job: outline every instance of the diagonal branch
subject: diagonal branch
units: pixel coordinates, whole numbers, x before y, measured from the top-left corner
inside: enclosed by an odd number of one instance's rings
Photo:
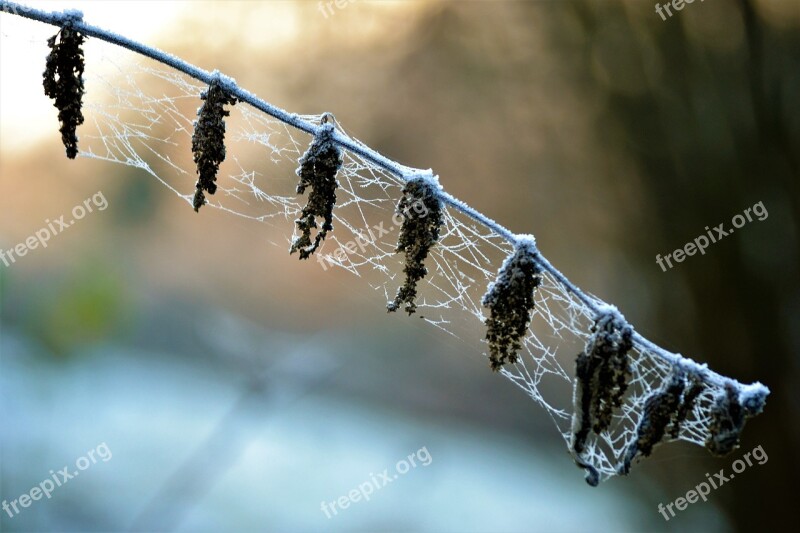
[[[238,86],[233,78],[206,71],[175,56],[109,31],[83,22],[81,12],[74,10],[66,10],[62,12],[50,12],[36,9],[7,0],[0,0],[0,12],[15,15],[60,27],[70,21],[74,30],[86,36],[90,36],[121,47],[169,66],[191,77],[209,85],[218,77],[220,84],[228,94],[288,125],[314,136],[318,135],[321,127],[261,99],[254,94]],[[635,343],[654,356],[696,375],[707,383],[720,387],[735,387],[743,398],[763,402],[770,390],[759,382],[745,385],[712,371],[705,365],[663,349],[634,331],[632,337]],[[336,129],[331,139],[340,146],[407,182],[422,174],[433,174],[430,170],[411,169],[388,158]],[[519,236],[440,188],[437,192],[442,203],[460,212],[516,246],[521,242]],[[610,306],[602,301],[586,294],[550,263],[541,253],[537,253],[537,263],[542,270],[548,272],[569,292],[573,294],[589,309],[599,315]]]

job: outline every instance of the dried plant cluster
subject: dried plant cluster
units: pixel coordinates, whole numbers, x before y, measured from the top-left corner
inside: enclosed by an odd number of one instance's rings
[[[614,409],[620,407],[631,373],[628,352],[633,348],[632,329],[616,311],[610,311],[597,318],[591,330],[592,332],[585,351],[579,354],[576,360],[575,404],[575,419],[573,423],[573,449],[577,455],[583,454],[585,443],[591,431],[599,435],[609,427]]]
[[[735,386],[729,383],[716,397],[711,412],[711,421],[709,427],[709,435],[706,441],[706,446],[712,454],[719,456],[726,455],[738,447],[740,435],[744,427],[747,418],[755,416],[762,412],[765,402],[764,394],[750,395],[742,395]]]
[[[670,435],[671,439],[677,439],[682,425],[687,418],[689,414],[693,409],[698,396],[707,388],[700,378],[693,374],[689,374],[687,378],[687,389],[683,391],[683,396],[671,426]]]
[[[660,389],[649,396],[645,402],[643,414],[637,428],[637,438],[629,447],[618,473],[627,474],[636,455],[649,456],[655,446],[661,442],[667,434],[672,439],[678,438],[681,427],[694,407],[697,399],[706,389],[706,385],[698,375],[676,368],[668,381]],[[746,419],[762,412],[766,397],[762,390],[755,394],[741,391],[731,383],[726,383],[723,389],[716,394],[713,405],[710,411],[711,418],[705,445],[712,454],[719,456],[727,455],[738,447],[740,434],[743,429]]]
[[[417,283],[427,275],[428,271],[424,263],[432,246],[438,241],[441,227],[443,223],[442,206],[436,186],[427,178],[422,177],[409,180],[403,190],[403,195],[396,209],[403,219],[396,251],[405,253],[405,264],[404,269],[405,281],[393,301],[388,303],[387,310],[392,313],[405,304],[405,310],[410,315],[416,311]]]
[[[212,195],[216,192],[217,187],[216,182],[219,166],[226,158],[226,150],[224,141],[226,128],[224,118],[230,114],[225,105],[236,105],[236,98],[228,94],[216,77],[206,90],[199,96],[204,102],[198,111],[198,119],[195,123],[192,138],[192,150],[198,176],[193,203],[193,207],[196,212],[206,203],[205,192]]]
[[[84,66],[84,56],[82,46],[84,42],[84,35],[72,29],[72,23],[66,22],[62,29],[47,41],[48,46],[51,50],[46,59],[46,68],[43,74],[43,83],[45,95],[54,100],[54,105],[59,111],[60,130],[67,157],[71,159],[75,158],[78,152],[78,138],[76,133],[77,127],[85,122],[82,112],[82,98],[85,92],[83,78]]]
[[[685,385],[685,381],[683,376],[675,372],[663,386],[648,397],[645,402],[642,416],[637,427],[636,438],[629,446],[620,471],[624,474],[628,474],[632,460],[639,454],[643,456],[649,456],[655,446],[661,442],[667,432],[667,427],[674,418],[681,404],[681,399]]]
[[[404,220],[395,252],[405,254],[404,283],[387,307],[390,312],[403,308],[409,315],[417,311],[417,284],[429,273],[424,263],[439,240],[444,219],[442,201],[515,245],[480,302],[490,312],[485,321],[491,370],[498,371],[507,363],[516,363],[533,314],[535,290],[541,285],[544,270],[575,298],[598,314],[584,352],[577,355],[571,450],[577,464],[585,470],[588,484],[598,485],[601,471],[608,475],[608,450],[600,449],[591,438],[620,428],[611,426],[616,412],[622,408],[633,373],[648,392],[647,374],[629,360],[634,343],[634,330],[614,308],[597,303],[561,275],[539,254],[532,236],[514,234],[462,202],[446,195],[430,177],[404,174],[404,168],[366,146],[336,135],[332,114],[324,114],[308,149],[299,160],[297,193],[302,195],[310,188],[306,204],[295,224],[300,233],[291,245],[290,253],[298,252],[301,260],[315,253],[333,227],[333,211],[336,204],[337,175],[343,164],[342,144],[366,161],[406,181],[397,209]],[[627,474],[634,458],[651,455],[653,449],[666,438],[679,438],[682,426],[691,424],[692,432],[708,421],[706,447],[714,454],[723,456],[736,448],[746,419],[762,412],[769,390],[759,383],[745,386],[701,368],[694,363],[651,344],[643,356],[669,361],[675,366],[662,385],[624,413],[628,420],[635,408],[643,413],[625,449],[617,472]],[[226,105],[236,105],[237,96],[263,110],[288,126],[311,132],[315,126],[299,115],[291,115],[242,91],[217,72],[209,78],[194,66],[138,43],[136,51],[208,83],[194,128],[191,147],[198,177],[192,205],[197,212],[206,202],[206,194],[216,194],[219,166],[225,159]],[[60,131],[68,158],[74,159],[78,152],[77,127],[85,122],[82,112],[85,34],[72,29],[78,25],[85,33],[119,45],[119,36],[81,23],[81,13],[67,10],[60,16],[37,11],[36,19],[61,25],[62,29],[47,41],[50,50],[43,75],[44,90],[59,111]],[[712,403],[696,406],[703,392]],[[614,441],[598,442],[616,451]],[[631,402],[639,400],[635,393],[627,395]]]
[[[317,250],[321,242],[333,228],[333,211],[336,201],[336,190],[338,186],[336,175],[343,163],[341,150],[333,139],[335,125],[330,121],[322,124],[308,149],[299,160],[300,166],[297,171],[300,181],[296,189],[298,194],[303,194],[307,188],[311,187],[306,206],[302,209],[301,216],[295,222],[301,234],[292,244],[290,253],[299,252],[299,259],[306,259]],[[310,232],[318,227],[316,219],[322,217],[322,226],[312,241]]]
[[[490,315],[485,321],[487,328],[486,338],[490,349],[489,359],[492,370],[497,371],[506,363],[517,363],[521,342],[527,331],[534,305],[534,291],[541,283],[541,269],[536,259],[538,253],[533,238],[520,238],[513,254],[506,258],[495,280],[489,287],[482,299],[482,305],[490,310]]]

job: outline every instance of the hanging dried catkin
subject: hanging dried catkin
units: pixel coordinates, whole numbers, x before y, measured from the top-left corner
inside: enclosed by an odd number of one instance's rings
[[[617,311],[612,309],[599,316],[592,327],[592,334],[589,339],[585,351],[579,354],[576,360],[576,378],[574,394],[573,435],[573,449],[576,454],[581,455],[590,432],[598,434],[607,429],[611,421],[613,410],[620,407],[631,374],[628,353],[633,348],[632,329]]]
[[[513,254],[507,257],[499,271],[496,280],[490,284],[482,300],[482,305],[490,310],[490,315],[485,321],[487,329],[486,338],[489,344],[490,352],[489,357],[492,370],[497,371],[506,363],[516,363],[521,342],[527,331],[534,305],[534,290],[541,284],[541,269],[536,259],[538,253],[533,237],[529,236],[520,237]]]
[[[194,210],[198,211],[206,203],[205,192],[212,195],[216,192],[217,187],[216,182],[219,166],[226,158],[225,137],[225,117],[231,113],[223,107],[227,104],[232,105],[236,104],[236,98],[228,94],[220,83],[219,79],[215,78],[200,97],[204,102],[198,111],[198,118],[194,125],[194,130],[192,138],[192,150],[198,176],[193,203]]]
[[[58,117],[61,125],[60,130],[67,157],[71,159],[75,158],[78,152],[78,138],[76,132],[78,126],[84,123],[84,117],[82,113],[82,98],[85,92],[83,78],[84,66],[84,56],[82,48],[84,37],[81,33],[73,30],[72,21],[67,21],[60,31],[47,40],[47,44],[51,50],[46,59],[46,68],[43,74],[44,93],[54,101],[54,105],[59,111]]]
[[[333,139],[335,130],[331,114],[323,115],[322,123],[309,148],[299,160],[300,166],[296,172],[300,179],[297,189],[297,194],[303,194],[307,187],[311,187],[306,205],[302,210],[300,218],[295,221],[297,227],[301,232],[291,246],[290,253],[299,252],[299,259],[306,259],[317,250],[321,242],[333,228],[333,211],[336,201],[336,190],[338,186],[336,175],[343,163],[341,151]],[[323,218],[322,226],[312,241],[311,230],[318,228],[316,217]]]
[[[417,283],[427,275],[428,271],[424,263],[432,246],[438,241],[441,227],[443,223],[442,205],[437,194],[437,188],[428,177],[420,177],[409,180],[404,187],[402,199],[398,202],[397,211],[403,219],[396,251],[405,253],[405,264],[404,268],[405,282],[398,292],[394,300],[387,304],[388,311],[393,312],[405,305],[406,312],[410,315],[416,311]]]

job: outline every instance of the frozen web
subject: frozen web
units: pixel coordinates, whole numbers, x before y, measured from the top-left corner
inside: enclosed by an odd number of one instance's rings
[[[147,172],[191,205],[196,175],[191,158],[191,137],[200,94],[207,86],[174,71],[140,65],[126,68],[112,79],[87,77],[87,95],[105,94],[104,98],[92,97],[86,104],[87,116],[96,131],[84,127],[81,134],[81,156],[132,166]],[[306,200],[295,193],[297,161],[310,143],[310,136],[242,103],[230,107],[226,139],[228,158],[219,171],[217,194],[208,197],[207,206],[244,218],[285,228],[284,248],[287,252],[297,233],[294,223]],[[334,214],[334,228],[314,259],[324,268],[339,267],[361,278],[375,271],[381,276],[367,276],[380,295],[374,299],[378,311],[395,295],[402,281],[402,259],[395,252],[401,219],[395,211],[405,181],[357,155],[345,150]],[[442,235],[427,260],[429,274],[420,284],[417,315],[441,331],[479,346],[484,338],[482,295],[513,246],[499,236],[446,205]],[[546,271],[535,297],[536,305],[519,363],[506,366],[500,373],[519,387],[549,413],[569,447],[572,435],[574,359],[586,344],[596,313]],[[608,431],[589,440],[583,458],[595,467],[603,478],[614,475],[636,430],[646,398],[668,378],[674,366],[637,344],[631,355],[632,375],[624,402]],[[679,439],[703,445],[707,434],[707,412],[716,392],[714,387],[707,387],[680,430]],[[322,115],[306,115],[301,118],[319,124]],[[408,176],[431,171],[407,168]]]
[[[135,168],[153,177],[185,201],[190,210],[197,178],[191,150],[193,127],[206,85],[173,69],[151,62],[139,64],[118,63],[108,55],[87,59],[85,110],[86,122],[79,130],[81,156]],[[295,193],[297,162],[311,141],[309,134],[240,101],[226,120],[227,157],[218,174],[218,190],[201,210],[214,209],[276,228],[283,236],[282,246],[286,254],[297,235],[295,224],[307,198]],[[333,231],[310,261],[318,261],[323,269],[341,268],[361,278],[376,290],[375,310],[384,309],[402,283],[402,257],[395,253],[402,218],[395,211],[405,180],[400,176],[432,175],[431,170],[410,168],[394,163],[393,173],[353,150],[344,150],[344,163],[337,176],[339,183]],[[535,296],[535,309],[516,364],[507,364],[499,373],[523,390],[550,415],[572,454],[576,354],[585,349],[598,312],[617,312],[602,301],[578,291],[554,269],[545,269]],[[465,214],[460,203],[445,204],[440,238],[426,261],[429,273],[418,285],[417,316],[453,338],[488,351],[484,340],[486,314],[481,299],[503,261],[515,249],[506,236]],[[608,429],[590,434],[579,460],[595,469],[601,481],[617,474],[637,433],[647,399],[669,381],[680,358],[659,348],[637,335],[629,356],[631,376],[621,405],[614,413]],[[674,439],[668,435],[663,441],[682,440],[703,446],[708,438],[713,404],[729,382],[741,391],[762,392],[761,384],[744,386],[708,371],[705,367],[684,359],[680,364],[709,377]],[[299,120],[320,125],[323,115],[294,115]],[[347,136],[340,119],[336,117],[337,130]],[[356,145],[370,149],[348,136]]]

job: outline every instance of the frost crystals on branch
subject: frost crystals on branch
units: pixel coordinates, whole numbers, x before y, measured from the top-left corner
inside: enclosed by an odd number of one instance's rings
[[[719,456],[726,455],[738,447],[740,435],[747,418],[760,414],[764,407],[766,396],[763,391],[755,389],[746,389],[740,393],[738,389],[733,384],[729,383],[718,393],[711,411],[711,419],[708,438],[705,444],[711,453]]]
[[[59,111],[58,117],[61,124],[60,130],[67,157],[71,159],[75,158],[78,151],[76,130],[78,126],[84,123],[84,117],[82,113],[82,98],[84,94],[84,82],[82,77],[84,70],[84,57],[82,46],[85,39],[82,34],[72,29],[72,20],[81,18],[80,12],[74,12],[72,18],[68,18],[61,30],[52,37],[48,39],[47,44],[51,50],[46,59],[46,69],[43,74],[43,83],[45,95],[54,100],[54,105]]]
[[[336,179],[336,175],[343,163],[341,150],[333,139],[334,131],[333,116],[327,112],[322,119],[322,123],[309,148],[299,160],[300,166],[296,172],[300,179],[297,189],[297,194],[303,194],[309,185],[311,189],[306,206],[302,210],[300,218],[295,221],[297,227],[302,233],[292,244],[289,254],[299,251],[301,259],[306,259],[317,250],[321,241],[325,239],[328,231],[332,231],[333,209],[336,202],[336,190],[339,185]],[[311,230],[317,228],[316,217],[323,218],[323,225],[311,242]]]
[[[404,273],[406,277],[404,284],[398,291],[395,299],[387,304],[388,312],[394,312],[405,303],[405,310],[409,315],[415,312],[416,308],[417,283],[427,275],[428,271],[424,262],[432,246],[438,241],[443,220],[442,205],[437,193],[438,188],[428,176],[409,179],[403,190],[403,196],[396,207],[403,220],[396,251],[405,253]]]
[[[541,269],[536,258],[538,253],[534,238],[530,236],[519,236],[514,253],[506,258],[498,273],[495,281],[491,283],[482,299],[482,305],[490,309],[490,316],[485,321],[487,328],[486,339],[489,343],[490,353],[489,357],[492,370],[497,371],[506,363],[517,363],[521,342],[527,331],[534,305],[534,291],[541,283]]]
[[[216,179],[220,164],[225,160],[226,152],[224,141],[226,128],[224,118],[231,113],[223,107],[227,104],[233,105],[237,102],[236,98],[228,94],[225,89],[221,86],[219,76],[215,76],[208,89],[202,93],[200,97],[204,102],[198,111],[198,119],[194,125],[194,132],[192,138],[192,150],[199,178],[196,184],[196,190],[193,201],[193,206],[196,213],[205,203],[205,191],[212,195],[217,191]]]

